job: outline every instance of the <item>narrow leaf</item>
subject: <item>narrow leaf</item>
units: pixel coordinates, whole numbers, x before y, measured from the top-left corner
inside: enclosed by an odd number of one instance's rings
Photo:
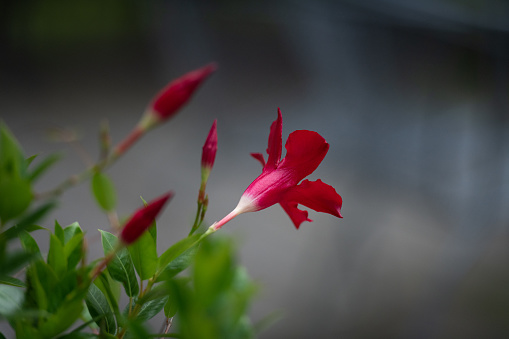
[[[0,284],[8,285],[18,287],[26,287],[26,284],[22,281],[16,278],[8,276],[3,276],[5,277],[0,278]]]
[[[128,296],[133,297],[139,292],[139,288],[134,269],[134,266],[128,250],[123,247],[121,250],[117,251],[113,259],[108,266],[108,271],[113,279],[122,283]],[[101,230],[103,248],[106,255],[113,251],[118,241],[115,235]]]
[[[137,319],[143,322],[148,320],[152,318],[156,315],[162,310],[168,299],[167,295],[164,297],[148,301],[141,306],[141,309],[137,316]]]
[[[158,270],[161,271],[171,262],[187,250],[198,244],[201,235],[198,234],[185,238],[179,241],[173,245],[164,252],[159,259]]]
[[[0,315],[4,316],[8,316],[14,313],[19,310],[20,310],[24,295],[22,290],[16,287],[5,285],[0,285]]]
[[[102,329],[108,333],[115,334],[116,330],[116,326],[115,321],[112,310],[105,296],[101,291],[95,284],[91,284],[85,299],[86,304],[89,310],[90,314],[93,318],[100,317],[99,319],[95,321]]]
[[[83,255],[83,249],[82,247],[84,235],[83,233],[76,233],[64,246],[64,250],[65,256],[67,260],[67,266],[69,270],[75,268],[78,263],[81,259]]]
[[[91,182],[91,186],[93,194],[97,202],[102,209],[106,211],[111,211],[115,208],[116,204],[116,196],[115,189],[113,183],[107,175],[101,172],[96,172],[93,177]]]
[[[53,165],[61,159],[61,155],[54,154],[48,156],[43,160],[31,171],[30,172],[28,177],[31,182],[32,180],[32,182],[36,180]]]
[[[58,277],[62,277],[67,270],[67,258],[65,255],[64,247],[58,237],[52,233],[50,236],[50,244],[47,261],[49,266],[53,269]]]
[[[63,246],[64,244],[64,233],[63,229],[60,224],[56,221],[55,220],[54,232],[56,236],[60,241]]]
[[[190,266],[195,256],[199,246],[193,246],[187,250],[183,252],[183,253],[173,260],[166,266],[164,270],[159,276],[157,280],[158,281],[168,280],[172,278]]]
[[[138,240],[128,247],[130,253],[135,267],[138,274],[142,280],[147,280],[153,276],[156,270],[157,266],[158,258],[155,240],[149,232],[145,232]]]
[[[25,230],[29,232],[34,231],[38,229],[43,229],[45,228],[36,225],[34,225],[52,209],[57,205],[53,202],[49,202],[41,206],[32,212],[26,213],[24,217],[18,221],[16,225],[10,228],[3,233],[7,240],[17,237],[20,232]]]
[[[34,254],[36,259],[42,259],[42,256],[38,245],[36,241],[28,232],[24,231],[18,234],[22,245],[26,252]]]

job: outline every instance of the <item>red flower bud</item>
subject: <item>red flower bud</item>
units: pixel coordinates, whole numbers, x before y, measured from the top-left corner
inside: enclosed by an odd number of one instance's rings
[[[173,196],[173,192],[170,192],[152,201],[145,206],[136,211],[125,225],[122,230],[120,234],[120,240],[125,244],[130,244],[134,242],[150,227],[161,210],[167,201]]]
[[[202,149],[202,155],[201,168],[210,170],[213,167],[216,155],[217,149],[217,120],[214,120],[211,128],[204,145]]]
[[[155,96],[149,108],[152,114],[160,121],[165,120],[173,116],[190,98],[203,81],[212,73],[216,70],[217,66],[213,63],[204,67],[190,72],[171,82]]]

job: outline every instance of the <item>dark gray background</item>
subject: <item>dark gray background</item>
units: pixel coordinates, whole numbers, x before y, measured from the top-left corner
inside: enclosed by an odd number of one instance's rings
[[[139,195],[149,200],[171,189],[177,193],[159,220],[159,246],[161,250],[185,236],[194,215],[199,179],[200,150],[214,118],[218,119],[219,151],[209,183],[210,204],[207,220],[213,223],[234,208],[244,189],[262,170],[248,152],[265,152],[270,123],[276,118],[277,106],[283,111],[283,138],[296,129],[317,130],[330,144],[330,152],[312,176],[334,186],[344,199],[343,220],[310,211],[311,223],[304,223],[298,232],[279,206],[237,217],[221,231],[239,238],[239,260],[262,288],[251,312],[254,322],[275,311],[283,311],[284,317],[260,336],[266,338],[507,338],[509,334],[508,206],[509,201],[508,114],[509,8],[506,1],[383,1],[78,1],[4,1],[0,7],[0,115],[20,141],[28,155],[62,151],[66,157],[37,187],[42,192],[85,167],[77,153],[66,145],[49,141],[45,131],[55,126],[71,128],[79,133],[81,146],[96,158],[98,154],[97,132],[101,119],[109,119],[114,143],[122,139],[136,123],[150,98],[170,80],[214,60],[220,67],[179,115],[141,140],[109,170],[119,194],[118,213],[124,217],[140,205]],[[46,220],[49,226],[54,218],[65,225],[77,220],[88,231],[92,259],[102,254],[97,228],[108,228],[107,220],[90,197],[88,183],[67,191],[59,210]]]

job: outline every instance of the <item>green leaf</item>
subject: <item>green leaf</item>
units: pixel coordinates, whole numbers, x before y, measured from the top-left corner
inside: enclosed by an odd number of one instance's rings
[[[138,274],[142,280],[146,280],[152,277],[157,269],[158,257],[155,240],[149,232],[145,232],[138,238],[139,239],[128,247],[128,248],[135,267]]]
[[[30,172],[28,176],[28,179],[32,182],[36,180],[53,165],[61,159],[61,155],[54,154],[48,156],[42,161],[31,171]]]
[[[148,301],[141,306],[141,309],[137,316],[137,319],[143,322],[148,320],[152,318],[156,315],[162,310],[168,299],[167,295],[164,297]]]
[[[60,241],[63,246],[64,244],[64,233],[63,229],[59,223],[55,220],[54,232],[56,236]]]
[[[18,251],[11,253],[8,256],[3,258],[2,264],[0,266],[0,277],[3,277],[12,273],[20,270],[30,261],[35,258],[34,254],[23,251]]]
[[[106,211],[111,211],[115,208],[116,204],[116,196],[115,189],[113,183],[107,175],[101,172],[96,172],[93,177],[91,181],[91,186],[93,194],[97,202],[102,209]]]
[[[38,157],[38,154],[34,154],[36,155],[33,155],[27,158],[26,161],[26,165],[27,167],[31,165],[31,164],[35,159],[36,158]]]
[[[192,236],[185,238],[179,241],[173,245],[169,248],[160,256],[158,266],[158,270],[161,271],[166,268],[166,266],[186,251],[196,245],[197,245],[201,236],[200,233]]]
[[[42,218],[52,209],[57,205],[53,202],[49,202],[39,207],[33,211],[25,214],[17,223],[17,224],[7,230],[3,233],[4,237],[8,240],[17,237],[20,232],[23,231],[31,232],[40,229],[46,229],[42,227],[35,225],[38,221]]]
[[[21,309],[21,305],[24,297],[24,294],[22,290],[16,287],[5,285],[0,285],[0,315],[4,316],[8,316],[12,314]]]
[[[169,280],[190,266],[195,256],[195,255],[199,248],[199,246],[193,246],[184,252],[168,264],[164,270],[160,275],[157,280],[157,282],[165,280]]]
[[[42,256],[38,245],[35,239],[26,231],[22,231],[19,235],[20,240],[22,245],[26,252],[33,254],[34,254],[36,259],[42,259]]]
[[[164,313],[166,318],[171,318],[175,316],[178,310],[177,302],[172,298],[172,296],[171,294],[164,306]]]
[[[216,239],[213,241],[205,240],[196,255],[193,273],[193,280],[196,292],[200,300],[206,305],[211,303],[222,292],[228,289],[231,285],[233,281],[235,273],[234,266],[234,260],[232,252],[232,248],[233,244],[229,241],[225,239]]]
[[[94,283],[101,291],[106,298],[110,307],[115,315],[118,326],[122,326],[124,319],[120,313],[118,304],[118,300],[120,296],[115,294],[114,290],[119,290],[119,283],[111,279],[107,271],[103,271],[100,275],[99,278],[94,281]]]
[[[12,176],[2,175],[0,178],[0,218],[5,224],[5,222],[18,216],[28,207],[33,198],[31,190],[31,186],[28,180],[17,176]]]
[[[53,269],[58,277],[62,277],[67,270],[67,258],[65,255],[64,247],[58,237],[52,233],[50,236],[50,244],[47,261],[49,266]]]
[[[41,310],[48,310],[49,304],[48,297],[46,293],[46,289],[51,289],[52,282],[56,281],[54,274],[47,269],[47,265],[42,261],[37,261],[28,267],[26,277],[27,284],[26,299],[27,304]],[[41,281],[41,277],[44,284]]]
[[[0,173],[2,177],[7,176],[13,176],[24,177],[26,173],[26,168],[27,164],[25,157],[21,148],[17,141],[4,123],[0,123]]]
[[[63,306],[59,308],[56,313],[48,317],[46,321],[42,323],[40,327],[40,331],[43,337],[48,338],[52,338],[56,336],[66,330],[75,323],[80,316],[83,308],[83,303],[81,298],[75,298],[61,305]]]
[[[69,225],[64,228],[64,244],[68,242],[74,235],[83,233],[83,232],[78,222],[75,222]]]
[[[127,295],[131,297],[136,296],[139,291],[139,288],[136,276],[134,270],[134,266],[128,250],[125,247],[116,252],[112,260],[107,267],[110,275],[113,279],[122,283]],[[105,255],[107,255],[114,250],[118,242],[117,237],[108,232],[100,230],[102,238],[102,242]]]
[[[8,285],[18,287],[26,287],[26,284],[22,281],[16,278],[8,276],[3,276],[5,277],[0,278],[0,284]]]
[[[116,326],[115,321],[112,310],[105,296],[101,291],[95,284],[91,284],[85,299],[86,304],[89,310],[90,314],[93,318],[100,317],[96,322],[101,328],[108,333],[115,334],[116,330]]]
[[[79,262],[82,258],[84,254],[83,247],[82,248],[84,235],[83,233],[78,233],[73,236],[64,246],[64,250],[65,256],[67,260],[67,269],[74,269]]]

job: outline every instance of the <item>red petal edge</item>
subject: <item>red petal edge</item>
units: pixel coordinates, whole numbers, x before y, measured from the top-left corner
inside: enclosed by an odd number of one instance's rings
[[[268,159],[264,169],[275,169],[278,165],[280,161],[281,157],[282,149],[282,115],[280,110],[278,107],[278,116],[276,120],[272,123],[269,136],[267,152],[268,154]]]
[[[298,230],[299,228],[301,223],[305,221],[311,222],[312,220],[308,218],[308,212],[297,208],[297,203],[295,202],[291,202],[283,201],[279,203],[281,206],[288,215],[294,224],[294,225]]]
[[[342,202],[341,196],[337,193],[333,187],[324,183],[319,179],[315,181],[304,180],[301,184],[290,189],[285,195],[283,199],[284,200],[289,203],[301,204],[318,212],[322,212],[330,214],[340,218],[342,218],[341,212]]]
[[[313,172],[320,164],[327,153],[329,148],[329,145],[321,135],[314,131],[302,130],[298,130],[291,133],[289,136],[285,146],[287,152],[279,167],[291,169],[295,174],[299,181],[301,180]]]
[[[251,156],[255,159],[259,161],[262,165],[262,167],[264,167],[266,163],[265,162],[264,155],[260,153],[250,153]]]

